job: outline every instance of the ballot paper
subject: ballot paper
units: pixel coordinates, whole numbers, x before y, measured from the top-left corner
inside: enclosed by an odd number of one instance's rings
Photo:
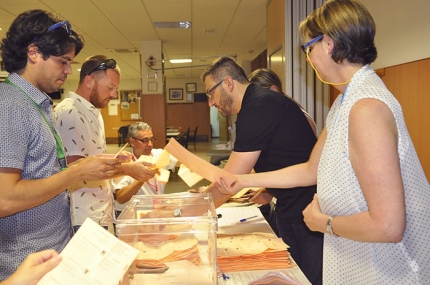
[[[283,285],[301,285],[301,283],[297,280],[286,270],[282,270],[277,272],[275,271],[270,272],[257,279],[252,281],[247,284],[249,285],[268,285],[272,284]]]
[[[196,173],[211,182],[219,182],[221,177],[225,181],[227,185],[230,185],[236,180],[235,176],[219,168],[205,160],[197,156],[190,152],[178,143],[177,139],[171,138],[167,144],[164,149],[179,160],[183,164],[192,172]]]
[[[141,155],[137,160],[137,161],[142,162],[147,162],[152,164],[154,165],[149,167],[149,168],[154,169],[159,169],[169,165],[170,163],[170,156],[168,152],[164,150],[163,150],[158,158],[157,158],[153,156],[145,155]]]
[[[203,177],[194,172],[192,172],[189,168],[184,165],[186,164],[181,164],[178,171],[178,176],[180,176],[183,181],[190,187],[194,186],[197,183],[203,179]]]
[[[61,253],[63,259],[58,266],[44,276],[37,284],[40,285],[68,285],[91,284],[118,285],[125,273],[132,263],[139,251],[126,243],[120,240],[92,220],[87,218],[83,224]]]
[[[156,180],[162,183],[166,184],[169,180],[170,175],[170,171],[167,170],[162,167],[170,166],[170,155],[167,151],[163,150],[158,158],[157,158],[153,156],[145,155],[141,155],[137,161],[142,162],[146,162],[154,165],[153,166],[148,167],[155,170],[158,170],[158,172],[154,177]]]
[[[231,285],[242,285],[246,284],[251,285],[259,285],[268,284],[272,285],[274,284],[279,285],[283,284],[298,285],[296,284],[305,285],[312,285],[306,278],[297,266],[293,268],[283,269],[279,269],[276,271],[272,270],[274,269],[268,270],[240,271],[236,272],[224,272],[226,277],[224,281],[220,276],[218,284]],[[280,279],[277,279],[278,275],[273,272],[278,272],[287,275],[288,279],[290,279],[291,283],[281,283],[285,280],[281,280],[278,284],[277,281]],[[263,283],[268,281],[274,281],[271,283]],[[273,279],[270,277],[275,277]],[[286,278],[282,276],[284,279]]]

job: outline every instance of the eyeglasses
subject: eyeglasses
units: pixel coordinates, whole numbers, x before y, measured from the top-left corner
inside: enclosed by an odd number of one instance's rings
[[[145,144],[149,143],[150,140],[152,143],[156,141],[156,138],[152,137],[153,138],[143,138],[141,139],[133,137],[132,138],[141,142]]]
[[[70,23],[66,20],[63,21],[59,22],[50,26],[46,32],[49,32],[59,28],[63,26],[65,27],[65,29],[70,36],[72,33],[72,29]],[[36,37],[32,40],[34,41],[37,41],[38,37]]]
[[[116,61],[114,59],[110,58],[103,62],[98,65],[91,70],[87,75],[89,75],[94,72],[100,70],[105,70],[109,68],[116,68]]]
[[[310,53],[311,51],[310,46],[316,42],[323,38],[324,35],[322,34],[318,36],[306,43],[302,45],[301,44],[301,48],[306,55]]]
[[[222,83],[225,79],[225,76],[221,81],[216,84],[206,92],[206,96],[211,100],[213,97],[213,95],[211,94],[218,86],[222,84]]]
[[[59,22],[53,25],[48,28],[47,32],[54,30],[64,25],[66,30],[69,35],[72,34],[72,31],[70,23],[66,20]]]

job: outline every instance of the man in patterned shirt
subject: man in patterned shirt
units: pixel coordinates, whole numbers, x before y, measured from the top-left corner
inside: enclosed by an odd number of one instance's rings
[[[1,183],[0,192],[0,282],[12,274],[28,254],[50,248],[60,252],[72,237],[68,195],[66,189],[71,185],[83,180],[102,179],[110,176],[117,172],[118,163],[117,159],[102,157],[89,157],[66,167],[62,144],[52,125],[52,101],[46,93],[58,91],[68,75],[72,73],[71,64],[73,60],[83,47],[83,38],[71,29],[71,25],[66,21],[61,21],[46,11],[32,10],[20,14],[13,22],[1,44],[0,50],[5,69],[10,73],[5,83],[0,83],[0,179]]]
[[[86,59],[81,68],[79,85],[75,92],[70,92],[68,97],[58,104],[54,111],[54,119],[56,127],[62,138],[65,147],[67,162],[70,163],[87,156],[106,153],[106,144],[103,118],[98,108],[105,108],[111,99],[117,98],[117,90],[120,83],[120,70],[115,60],[102,55],[95,55]],[[111,183],[107,179],[77,184],[70,188],[71,196],[71,203],[72,223],[76,231],[88,216],[89,217],[106,228],[112,224],[113,198]],[[118,172],[131,176],[140,181],[146,181],[154,176],[156,172],[146,167],[140,162],[130,162],[122,165]]]

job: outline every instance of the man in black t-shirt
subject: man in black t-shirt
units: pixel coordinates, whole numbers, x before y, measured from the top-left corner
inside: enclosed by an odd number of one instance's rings
[[[292,100],[281,93],[250,84],[244,71],[235,61],[227,57],[223,57],[214,61],[202,74],[201,78],[206,87],[210,107],[215,106],[224,117],[237,114],[236,127],[236,138],[233,151],[223,169],[233,174],[249,174],[253,168],[256,172],[263,172],[275,170],[307,161],[316,141],[316,137],[306,117],[298,105]],[[316,192],[316,186],[287,189],[266,189],[269,193],[277,198],[276,208],[277,226],[281,237],[290,247],[289,252],[312,284],[321,284],[322,256],[322,245],[323,235],[309,230],[303,220],[302,210],[312,201],[313,196]],[[211,184],[206,191],[211,192],[216,206],[220,205],[229,199],[229,195],[225,195],[215,190],[215,186]]]

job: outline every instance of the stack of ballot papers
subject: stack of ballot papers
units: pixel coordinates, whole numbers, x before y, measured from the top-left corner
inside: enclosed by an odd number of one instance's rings
[[[251,233],[247,234],[217,234],[218,265],[220,270],[224,272],[246,271],[270,268],[274,269],[283,268],[291,268],[295,266],[294,262],[290,259],[290,255],[287,249],[288,246],[283,242],[281,238],[274,237],[273,235],[265,233]]]
[[[140,251],[136,259],[138,260],[142,260],[150,258],[156,260],[163,262],[168,262],[182,260],[186,260],[198,266],[201,265],[200,259],[198,251],[198,240],[191,234],[182,234],[172,239],[168,239],[157,243],[151,243],[139,241],[132,246]]]

